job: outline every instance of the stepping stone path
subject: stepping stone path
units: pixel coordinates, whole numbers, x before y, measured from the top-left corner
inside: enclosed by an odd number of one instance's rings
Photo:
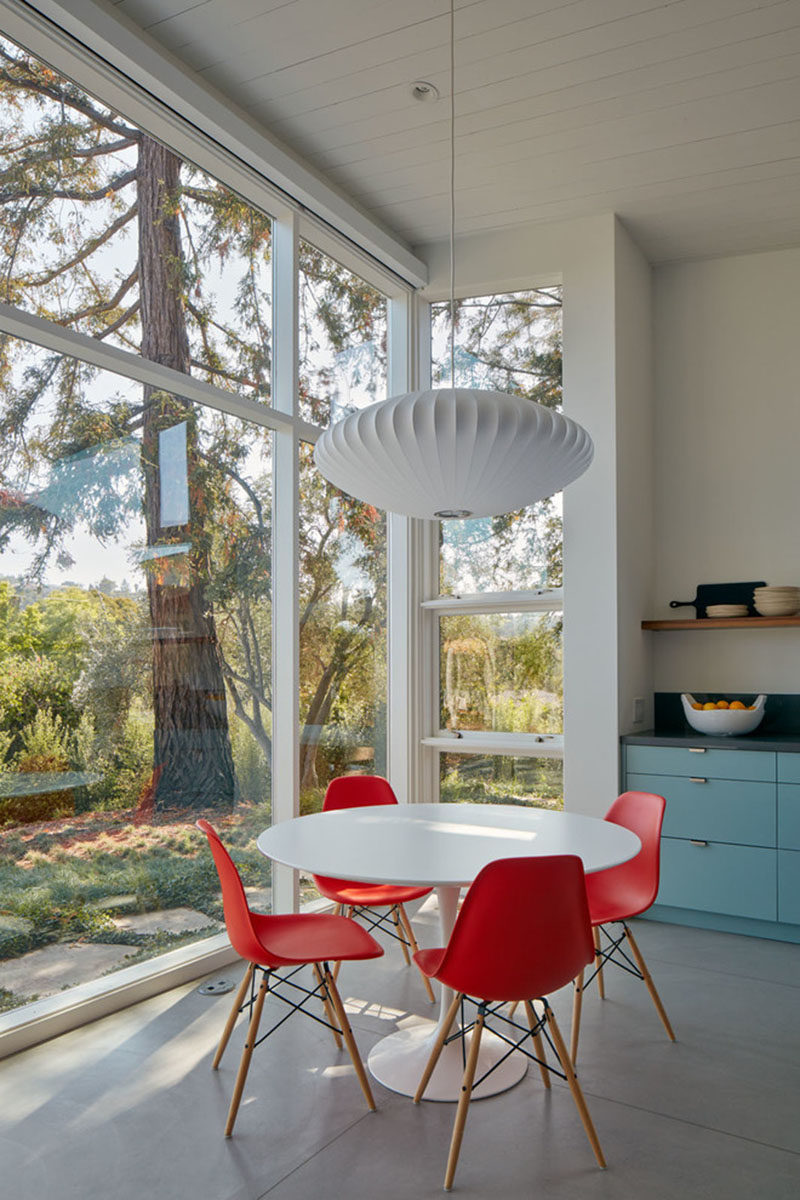
[[[53,944],[20,956],[0,961],[0,987],[22,998],[35,996],[43,997],[94,979],[121,965],[135,952],[134,944],[116,944],[75,942]],[[210,927],[219,930],[224,928],[223,924],[193,909],[181,907],[145,913],[133,913],[112,917],[112,923],[117,929],[141,936],[159,932],[185,933]],[[135,896],[106,897],[90,906],[100,911],[120,911],[130,906]],[[19,918],[4,917],[6,924],[15,921],[29,925]]]
[[[113,925],[118,929],[138,934],[153,934],[157,932],[184,933],[212,926],[217,929],[223,928],[221,923],[204,914],[189,908],[180,907],[144,913],[136,913],[112,918]]]
[[[0,978],[5,989],[21,996],[47,996],[69,987],[95,979],[122,963],[131,952],[131,946],[84,943],[57,943],[0,963]]]

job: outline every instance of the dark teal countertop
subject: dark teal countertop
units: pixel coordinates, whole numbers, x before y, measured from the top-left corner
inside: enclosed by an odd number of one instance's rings
[[[663,732],[649,731],[639,734],[629,734],[621,737],[622,744],[682,747],[701,747],[708,748],[800,753],[800,733],[763,733],[757,730],[751,734],[740,736],[712,736],[704,735],[687,728],[685,731],[667,731]]]

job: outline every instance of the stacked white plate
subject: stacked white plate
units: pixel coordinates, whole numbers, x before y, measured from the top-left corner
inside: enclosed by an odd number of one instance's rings
[[[758,613],[763,616],[792,616],[800,610],[800,587],[792,586],[766,586],[754,589],[754,604]]]
[[[747,616],[749,610],[747,604],[719,604],[706,607],[706,615],[711,618],[738,618]]]

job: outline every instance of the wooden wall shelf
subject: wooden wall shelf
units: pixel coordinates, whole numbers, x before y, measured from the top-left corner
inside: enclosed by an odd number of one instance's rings
[[[641,626],[643,630],[667,631],[729,629],[752,629],[800,627],[800,614],[786,617],[705,618],[673,619],[642,621]]]

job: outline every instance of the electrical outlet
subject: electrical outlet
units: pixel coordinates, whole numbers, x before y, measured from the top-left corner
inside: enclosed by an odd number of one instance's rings
[[[645,714],[645,702],[643,697],[636,697],[633,701],[633,724],[641,724],[644,722]]]

